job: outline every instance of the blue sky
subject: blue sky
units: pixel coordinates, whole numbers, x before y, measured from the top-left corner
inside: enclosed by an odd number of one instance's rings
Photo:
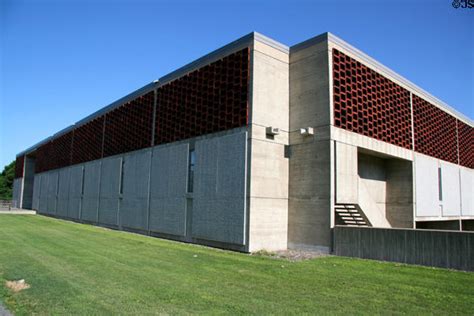
[[[117,1],[107,0],[85,1],[41,1],[1,0],[0,11],[0,169],[15,158],[17,153],[134,90],[175,69],[251,31],[257,31],[290,46],[326,31],[332,32],[470,117],[474,118],[474,9],[454,9],[451,4],[452,0],[348,1],[142,1]]]

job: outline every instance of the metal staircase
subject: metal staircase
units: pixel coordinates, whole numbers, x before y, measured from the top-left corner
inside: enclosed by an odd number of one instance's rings
[[[357,204],[335,204],[335,225],[360,226],[365,226],[367,227],[372,226],[365,215]]]

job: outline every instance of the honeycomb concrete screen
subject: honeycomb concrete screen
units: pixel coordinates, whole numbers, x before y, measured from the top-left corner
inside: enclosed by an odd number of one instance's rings
[[[123,97],[17,155],[14,185],[15,207],[35,209],[41,214],[164,238],[248,252],[261,250],[304,249],[331,250],[332,230],[336,225],[390,228],[407,228],[468,229],[473,226],[474,136],[473,121],[333,34],[326,33],[290,47],[257,33],[251,33],[178,69]]]

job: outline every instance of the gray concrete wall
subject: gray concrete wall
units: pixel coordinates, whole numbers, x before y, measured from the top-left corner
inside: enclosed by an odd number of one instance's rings
[[[463,270],[470,271],[474,271],[474,233],[463,232],[418,230],[408,229],[386,229],[339,226],[334,228],[334,254],[341,256],[356,257],[362,258],[422,265]]]
[[[99,197],[100,174],[101,170],[101,161],[92,161],[84,164],[84,184],[82,204],[81,213],[81,219],[91,222],[97,222],[98,215]]]
[[[121,197],[120,191],[122,183],[121,175],[122,171],[122,157],[114,156],[115,157],[106,158],[101,161],[100,180],[99,207],[98,223],[115,226],[120,226],[119,219],[119,200]]]
[[[386,163],[387,172],[386,173],[387,178],[386,201],[386,217],[392,227],[403,228],[413,228],[414,224],[414,213],[413,190],[413,171],[412,162],[410,161],[398,159],[388,159]]]
[[[239,245],[244,245],[246,241],[246,171],[247,157],[246,153],[247,143],[247,132],[242,132],[237,134],[226,135],[222,137],[198,140],[195,145],[196,155],[196,169],[194,185],[192,219],[192,235],[196,238]]]
[[[188,163],[189,144],[185,143],[183,144],[158,146],[153,148],[153,152],[151,168],[150,201],[150,219],[149,228],[151,231],[179,236],[185,236],[186,231],[187,213],[186,199],[187,187]]]
[[[335,142],[335,159],[336,163],[335,170],[335,179],[336,187],[335,194],[337,203],[358,204],[358,184],[359,180],[358,171],[358,154],[357,147],[339,142]]]
[[[386,168],[385,164],[386,160],[378,157],[359,153],[358,158],[358,172],[360,179],[360,183],[366,187],[371,197],[375,203],[379,212],[386,218],[386,213],[387,179]]]
[[[289,218],[288,239],[290,248],[308,249],[313,248],[328,251],[331,245],[331,221],[330,217],[331,209],[331,187],[330,183],[331,170],[330,166],[331,156],[331,147],[330,142],[326,140],[306,143],[291,146],[290,157]]]
[[[32,209],[34,210],[38,210],[39,208],[40,195],[41,183],[41,175],[36,174],[34,177],[33,195],[32,202]]]
[[[248,151],[249,185],[247,201],[249,206],[248,217],[248,247],[248,251],[267,250],[279,250],[287,248],[288,225],[288,188],[289,162],[285,154],[285,145],[288,145],[289,133],[289,54],[260,42],[256,41],[252,53],[252,84],[250,108],[250,126]],[[265,129],[269,126],[280,129],[280,134],[272,136],[267,135]]]
[[[172,144],[168,144],[42,173],[35,176],[37,201],[39,213],[78,220],[121,229],[157,234],[164,237],[203,243],[240,250],[246,250],[246,211],[246,196],[247,148],[248,134],[245,129],[238,129]],[[196,157],[194,193],[188,193],[188,164],[190,143],[196,146]]]
[[[152,151],[151,149],[148,149],[126,154],[123,158],[123,191],[122,198],[120,202],[120,222],[123,227],[135,229],[148,230],[148,210],[150,174],[151,155]]]
[[[39,175],[41,179],[40,182],[39,204],[38,208],[38,212],[41,213],[47,213],[47,207],[48,187],[48,183],[49,179],[47,171],[46,173],[42,173]]]
[[[290,83],[289,104],[290,108],[289,125],[290,134],[289,139],[290,144],[289,155],[289,203],[288,226],[288,247],[293,248],[314,248],[329,251],[331,244],[331,237],[332,205],[334,201],[334,191],[332,187],[331,169],[333,168],[333,146],[330,141],[330,127],[332,115],[330,109],[331,92],[330,87],[329,54],[327,41],[290,51],[290,59],[289,72]],[[302,136],[299,132],[299,128],[314,127],[315,136]]]
[[[68,188],[68,208],[67,217],[74,219],[81,219],[82,195],[84,165],[78,165],[70,167],[70,180]]]
[[[12,197],[12,203],[14,208],[21,208],[21,198],[22,188],[23,178],[17,178],[13,180]]]
[[[57,215],[61,217],[68,217],[69,196],[70,174],[70,169],[69,167],[63,168],[59,170],[59,185],[58,189],[57,210]]]
[[[46,212],[47,214],[56,215],[57,211],[58,190],[59,178],[59,170],[51,170],[53,171],[49,171],[47,177],[48,177],[47,196],[47,207]]]

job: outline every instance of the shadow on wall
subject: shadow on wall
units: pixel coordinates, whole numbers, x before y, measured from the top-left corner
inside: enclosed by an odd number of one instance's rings
[[[358,152],[358,174],[362,185],[366,187],[370,194],[378,209],[385,217],[392,227],[401,228],[413,228],[413,185],[412,162],[410,161],[374,154],[374,153],[359,149]]]

